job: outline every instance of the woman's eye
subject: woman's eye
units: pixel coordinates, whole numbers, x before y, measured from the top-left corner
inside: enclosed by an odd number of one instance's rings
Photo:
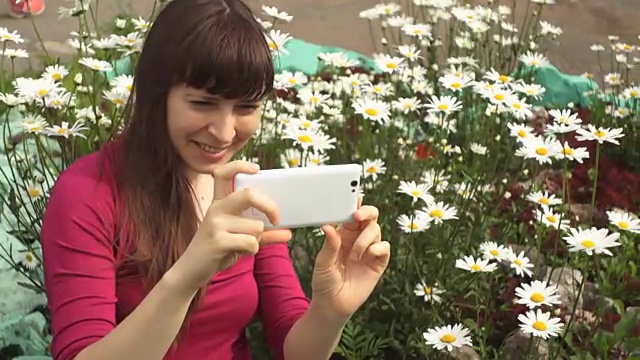
[[[238,105],[239,108],[245,110],[254,110],[258,109],[259,106],[254,104],[246,104],[242,105]]]
[[[190,102],[193,103],[191,104],[198,106],[212,106],[215,104],[209,101],[200,101],[194,100]]]

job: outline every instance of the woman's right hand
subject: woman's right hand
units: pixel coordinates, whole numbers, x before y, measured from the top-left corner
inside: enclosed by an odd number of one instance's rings
[[[261,245],[290,241],[292,235],[289,230],[280,230],[264,231],[264,224],[259,220],[241,217],[242,212],[252,207],[265,214],[272,224],[277,225],[279,220],[276,204],[270,199],[257,191],[248,189],[233,193],[233,181],[237,173],[254,174],[260,169],[256,164],[244,161],[234,161],[222,166],[214,172],[214,193],[213,200],[206,213],[196,233],[186,251],[170,270],[179,284],[180,288],[193,292],[207,283],[214,274],[229,267],[235,263],[240,255],[256,255]]]

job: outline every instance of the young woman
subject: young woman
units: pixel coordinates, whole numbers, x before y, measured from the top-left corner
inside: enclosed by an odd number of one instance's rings
[[[31,16],[35,16],[39,15],[44,11],[45,7],[45,0],[8,0],[9,8],[9,15],[13,17],[20,18]]]
[[[356,220],[337,229],[329,225],[322,227],[327,238],[315,261],[311,301],[305,296],[295,273],[286,243],[292,238],[289,230],[264,231],[261,222],[239,217],[243,209],[254,207],[266,213],[275,224],[279,218],[271,200],[253,191],[231,193],[231,181],[237,173],[255,173],[258,166],[244,161],[229,162],[259,128],[261,100],[272,91],[274,68],[263,30],[241,0],[171,0],[151,27],[136,70],[134,102],[128,124],[120,136],[97,152],[80,158],[58,177],[41,226],[46,289],[51,313],[53,338],[52,353],[55,360],[251,359],[245,328],[257,317],[262,322],[270,348],[278,359],[327,359],[335,348],[345,323],[370,295],[387,266],[390,252],[388,241],[382,241],[375,207],[363,206],[354,214]]]

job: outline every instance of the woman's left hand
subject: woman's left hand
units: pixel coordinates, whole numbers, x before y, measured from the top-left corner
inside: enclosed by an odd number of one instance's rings
[[[325,243],[316,258],[312,282],[313,301],[334,314],[347,317],[351,316],[369,297],[388,265],[390,257],[390,244],[386,241],[382,241],[380,227],[378,223],[378,209],[372,206],[361,206],[362,199],[360,199],[358,209],[354,216],[354,221],[343,225],[338,230],[331,225],[325,225],[321,228],[325,234]]]

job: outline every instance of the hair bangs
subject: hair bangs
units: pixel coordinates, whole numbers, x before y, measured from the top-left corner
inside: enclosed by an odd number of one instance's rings
[[[197,29],[183,44],[182,48],[185,52],[180,53],[180,62],[178,74],[183,76],[177,80],[191,87],[206,90],[209,94],[227,99],[239,99],[253,101],[259,100],[273,90],[274,72],[274,67],[271,53],[263,31],[259,24],[243,18],[228,16],[224,21],[203,23],[206,29]]]

